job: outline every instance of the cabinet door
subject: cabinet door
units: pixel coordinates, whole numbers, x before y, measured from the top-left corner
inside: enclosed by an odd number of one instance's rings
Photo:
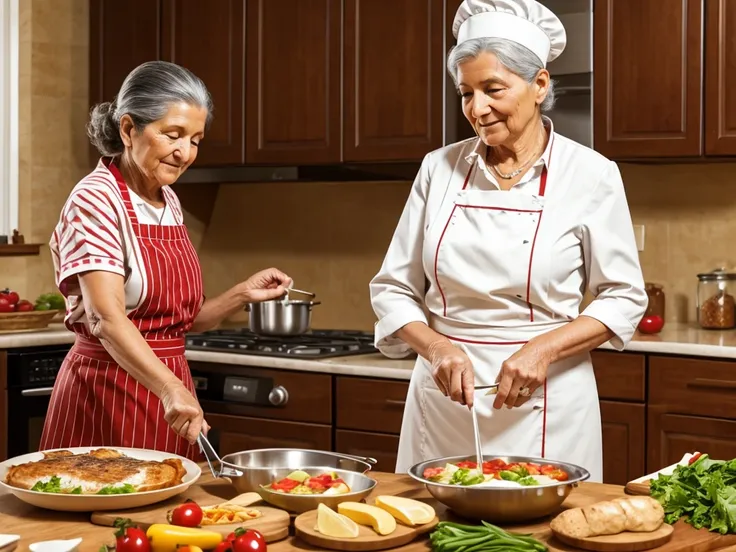
[[[375,433],[341,430],[336,430],[335,452],[363,457],[370,457],[377,460],[375,470],[394,474],[396,465],[399,441],[399,436]]]
[[[91,0],[89,5],[90,29],[89,99],[90,105],[113,100],[129,72],[142,63],[161,58],[160,46],[161,42],[162,10],[160,0],[132,0],[125,2],[114,0]],[[99,153],[91,146],[89,155],[96,164]]]
[[[443,12],[444,0],[344,0],[344,161],[420,161],[426,153],[442,145],[442,113],[444,65],[443,38],[445,27]]]
[[[594,15],[594,146],[597,151],[612,159],[631,158],[699,156],[701,152],[702,102],[702,34],[703,8],[700,0],[596,0]]]
[[[645,474],[645,455],[646,445],[645,441],[646,427],[645,405],[637,404],[600,401],[603,436],[603,483],[621,485]]]
[[[339,163],[341,151],[341,76],[340,72],[341,46],[341,0],[283,0],[279,3],[268,0],[250,0],[247,6],[247,118],[246,161],[255,164],[290,164]]]
[[[277,421],[219,414],[205,413],[205,418],[211,429],[208,435],[211,442],[221,456],[246,450],[266,448],[284,448],[307,449],[332,451],[332,431],[330,426],[314,424]]]
[[[194,166],[211,166],[244,163],[244,126],[245,0],[220,0],[208,3],[195,0],[164,0],[164,17],[162,54],[164,59],[184,66],[204,81],[212,97],[214,105],[214,120],[199,148],[198,156]]]
[[[696,451],[705,452],[715,459],[727,459],[736,458],[736,421],[695,416],[668,414],[664,407],[650,406],[648,410],[648,451],[646,472],[650,473],[680,461],[685,453],[691,453]]]
[[[730,0],[707,0],[706,7],[705,46],[706,50],[705,81],[705,151],[707,155],[736,155],[736,4]]]

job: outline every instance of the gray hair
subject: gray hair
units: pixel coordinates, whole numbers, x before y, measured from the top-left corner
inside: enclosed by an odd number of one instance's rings
[[[213,104],[210,94],[202,80],[185,68],[175,64],[163,61],[153,61],[141,64],[129,73],[113,101],[98,104],[92,109],[87,127],[88,136],[101,155],[113,157],[123,153],[124,147],[120,134],[120,118],[126,114],[130,116],[137,130],[141,131],[149,124],[160,119],[165,115],[172,104],[184,102],[207,110],[206,127],[212,120]]]
[[[531,50],[520,44],[506,39],[494,38],[478,38],[468,40],[452,48],[448,55],[447,68],[457,87],[457,78],[458,64],[477,57],[485,51],[494,54],[503,65],[510,71],[523,79],[529,84],[533,83],[540,69],[544,68],[540,60]],[[545,99],[540,106],[542,112],[548,112],[553,108],[555,101],[555,90],[554,83],[551,79]]]

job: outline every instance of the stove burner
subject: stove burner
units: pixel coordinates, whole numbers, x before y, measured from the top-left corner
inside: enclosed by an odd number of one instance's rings
[[[374,353],[378,350],[373,346],[374,334],[355,330],[313,330],[305,335],[277,337],[256,335],[246,328],[216,330],[195,334],[189,334],[186,339],[186,348],[192,350],[205,350],[277,357],[296,357],[323,358]]]

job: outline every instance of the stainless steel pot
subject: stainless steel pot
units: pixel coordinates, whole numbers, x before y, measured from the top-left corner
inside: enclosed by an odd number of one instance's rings
[[[274,300],[257,303],[251,303],[245,306],[249,314],[249,326],[251,331],[259,335],[280,336],[300,335],[306,333],[310,328],[312,307],[321,303],[317,301],[287,300]]]
[[[285,469],[291,471],[299,469],[312,468],[338,469],[363,474],[369,471],[373,465],[377,463],[374,458],[365,458],[330,452],[306,449],[273,448],[249,450],[230,454],[222,457],[221,461],[224,467],[236,470],[243,475],[230,477],[233,485],[239,493],[252,492],[259,492],[261,485],[269,485],[273,480],[273,470]]]
[[[582,481],[587,480],[590,476],[588,471],[576,465],[539,458],[519,456],[484,456],[484,461],[499,458],[508,463],[517,462],[528,462],[553,465],[562,469],[568,474],[569,480],[554,484],[524,487],[482,487],[451,485],[433,482],[424,478],[423,474],[426,468],[443,467],[447,464],[467,460],[476,461],[465,455],[430,460],[412,466],[408,472],[411,477],[424,484],[432,496],[462,517],[475,520],[484,520],[490,523],[518,523],[536,519],[555,513],[573,489]]]

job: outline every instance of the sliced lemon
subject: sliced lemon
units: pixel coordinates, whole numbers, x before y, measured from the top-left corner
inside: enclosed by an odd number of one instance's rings
[[[436,515],[434,508],[423,502],[407,498],[387,495],[377,496],[374,504],[381,509],[385,510],[402,523],[411,526],[426,524],[432,521]]]
[[[317,523],[316,530],[324,535],[336,538],[354,538],[359,536],[359,527],[353,520],[339,513],[320,503],[317,510]]]
[[[343,502],[338,505],[338,512],[359,524],[363,525],[370,526],[380,535],[390,535],[396,528],[396,519],[387,511],[374,506],[356,502]]]

